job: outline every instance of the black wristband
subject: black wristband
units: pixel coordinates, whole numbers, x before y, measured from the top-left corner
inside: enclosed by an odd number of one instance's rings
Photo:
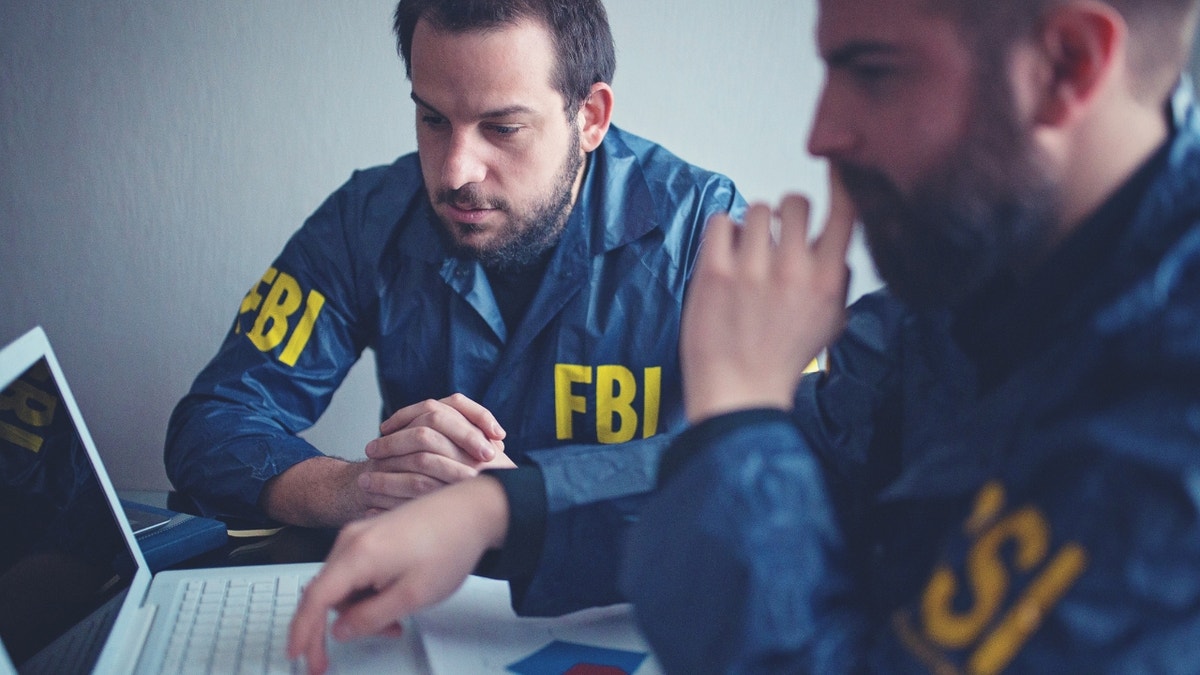
[[[659,464],[658,482],[659,488],[675,474],[696,454],[703,450],[715,438],[735,428],[754,424],[784,421],[790,423],[792,419],[786,411],[775,408],[753,408],[735,411],[714,416],[686,429],[676,437],[664,454]]]
[[[547,520],[547,503],[544,477],[540,468],[534,465],[524,465],[518,468],[486,470],[485,474],[498,480],[504,489],[509,507],[509,514],[507,535],[501,549],[486,553],[475,573],[488,577],[509,580],[530,578],[536,568],[542,552]]]

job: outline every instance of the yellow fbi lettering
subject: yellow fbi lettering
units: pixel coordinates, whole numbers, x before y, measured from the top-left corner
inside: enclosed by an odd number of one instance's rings
[[[58,398],[38,386],[48,381],[49,373],[45,365],[38,365],[26,377],[18,380],[0,394],[0,413],[4,414],[0,422],[0,439],[35,453],[39,453],[45,440],[38,430],[51,426],[57,408]]]
[[[271,267],[246,295],[241,304],[238,321],[235,326],[235,332],[241,332],[240,316],[257,312],[253,325],[245,335],[262,352],[270,352],[287,341],[278,358],[281,362],[289,366],[294,366],[311,337],[313,328],[325,302],[325,298],[319,291],[312,289],[305,295],[296,279]]]
[[[602,365],[594,367],[574,364],[556,364],[554,372],[556,423],[556,435],[559,440],[575,439],[574,424],[576,415],[588,415],[590,401],[595,414],[597,439],[600,443],[611,444],[626,442],[636,437],[640,421],[642,439],[657,434],[661,385],[661,367],[646,367],[641,374],[642,411],[640,420],[634,402],[639,390],[636,373],[622,365]],[[591,397],[581,394],[580,389],[590,393]]]
[[[923,594],[920,611],[925,640],[938,650],[967,650],[966,673],[998,673],[1006,667],[1041,624],[1045,616],[1082,574],[1087,562],[1086,552],[1078,543],[1068,542],[1051,551],[1051,531],[1045,518],[1035,507],[1027,506],[1005,511],[1005,493],[1002,484],[990,482],[978,494],[973,512],[965,526],[965,534],[973,540],[964,565],[964,580],[947,564],[937,566]],[[1006,609],[1006,603],[1015,574],[1032,578]],[[969,603],[955,602],[963,594],[970,599]]]

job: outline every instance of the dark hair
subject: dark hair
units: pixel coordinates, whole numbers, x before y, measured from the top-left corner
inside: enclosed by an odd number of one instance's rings
[[[397,47],[405,65],[406,74],[411,78],[412,43],[415,28],[420,19],[424,19],[440,31],[465,32],[513,25],[523,20],[534,20],[547,27],[551,35],[557,58],[552,85],[563,95],[568,113],[576,110],[597,82],[611,83],[615,69],[615,50],[606,12],[600,0],[400,0],[395,11],[393,28],[397,38]]]
[[[1190,54],[1200,2],[1196,0],[1101,0],[1122,14],[1130,30],[1130,48],[1131,65],[1140,76],[1138,84],[1140,93],[1146,98],[1160,98],[1171,89]],[[986,58],[999,59],[1018,40],[1031,36],[1046,13],[1067,0],[930,0],[929,5],[933,11],[946,15],[960,24],[977,54],[984,54]]]

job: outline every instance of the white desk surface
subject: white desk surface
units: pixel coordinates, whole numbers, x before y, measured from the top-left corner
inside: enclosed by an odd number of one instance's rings
[[[661,669],[635,625],[629,607],[624,605],[586,610],[558,618],[519,618],[512,612],[507,583],[473,576],[455,594],[442,603],[404,622],[405,631],[399,638],[371,638],[366,644],[356,643],[353,648],[360,657],[363,649],[377,649],[390,655],[389,671],[422,675],[453,675],[521,672],[527,675],[542,675],[553,671],[544,664],[525,660],[553,643],[559,650],[559,665],[565,650],[568,660],[580,655],[579,663],[591,663],[590,655],[616,653],[639,664],[633,672],[637,675],[661,675]],[[343,646],[330,641],[331,672],[351,672],[338,669],[338,650]],[[523,661],[525,665],[514,671],[508,668]],[[402,649],[397,649],[396,639],[404,643]]]

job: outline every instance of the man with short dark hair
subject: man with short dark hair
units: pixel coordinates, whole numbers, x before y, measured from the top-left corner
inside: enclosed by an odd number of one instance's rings
[[[169,478],[210,516],[333,528],[493,468],[536,523],[547,510],[597,500],[576,478],[630,464],[619,489],[634,496],[652,488],[651,467],[683,419],[677,348],[683,294],[708,216],[745,205],[729,179],[685,163],[659,146],[612,126],[614,49],[605,10],[599,0],[402,0],[396,8],[395,29],[416,105],[417,151],[388,166],[358,171],[309,218],[245,299],[224,344],[172,415],[165,454]],[[363,349],[374,350],[385,419],[363,462],[350,462],[325,455],[296,434],[314,423]],[[514,545],[488,567],[511,576],[530,575],[543,550],[540,538],[532,546]],[[633,509],[635,498],[597,519],[596,527]],[[594,445],[605,446],[600,463],[575,456]]]
[[[673,441],[660,466],[660,488],[629,533],[620,583],[663,667],[671,673],[1003,672],[1197,672],[1200,607],[1200,252],[1200,121],[1189,84],[1179,81],[1200,12],[1196,0],[822,0],[817,42],[828,69],[809,148],[831,162],[834,207],[819,237],[808,237],[808,203],[791,195],[775,210],[755,205],[739,228],[728,218],[713,221],[689,293],[681,342],[688,429]],[[504,491],[485,475],[344,530],[293,622],[289,652],[322,669],[326,612],[338,607],[333,633],[339,640],[372,633],[451,592],[485,550],[503,543],[509,523]],[[845,312],[845,255],[856,209],[888,289],[865,297]],[[420,538],[451,505],[480,515],[445,542]],[[429,543],[417,554],[384,543],[399,532]],[[803,364],[827,347],[828,371],[802,379]]]
[[[888,290],[864,298],[843,315],[845,217],[834,217],[815,244],[806,244],[804,210],[785,200],[780,245],[764,245],[771,214],[753,206],[737,239],[726,221],[711,224],[685,312],[681,350],[689,428],[664,456],[660,491],[631,535],[622,580],[647,635],[668,672],[1200,672],[1200,508],[1195,485],[1200,459],[1200,123],[1189,84],[1179,84],[1198,18],[1196,0],[822,0],[817,42],[829,72],[808,144],[844,182]],[[845,332],[830,346],[828,372],[804,379],[795,364],[823,348],[845,323]]]

